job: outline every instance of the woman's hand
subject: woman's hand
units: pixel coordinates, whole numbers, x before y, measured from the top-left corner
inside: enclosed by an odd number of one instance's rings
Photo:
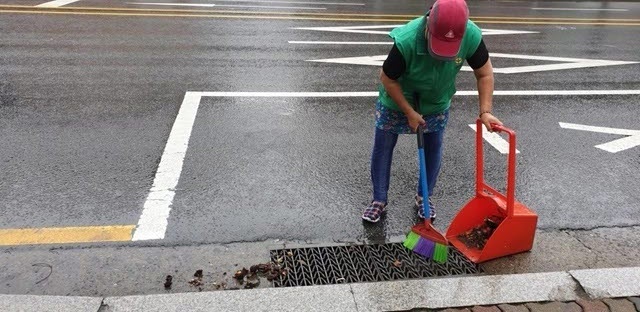
[[[426,125],[426,123],[420,114],[415,111],[412,111],[407,117],[409,125],[412,130],[412,131],[417,132],[418,125],[422,125],[424,128]]]

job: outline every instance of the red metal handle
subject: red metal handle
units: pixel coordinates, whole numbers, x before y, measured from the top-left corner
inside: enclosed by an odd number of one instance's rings
[[[515,174],[516,140],[516,136],[515,131],[504,126],[496,124],[491,124],[492,130],[499,132],[504,132],[508,134],[509,138],[509,149],[507,169],[507,199],[507,214],[512,217],[514,213],[515,197]],[[494,189],[487,185],[484,179],[483,143],[483,124],[481,120],[477,118],[476,145],[476,192],[479,196],[486,189],[491,191],[497,193]]]

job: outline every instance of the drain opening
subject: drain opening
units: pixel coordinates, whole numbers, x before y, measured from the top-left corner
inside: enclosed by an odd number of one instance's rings
[[[449,257],[446,263],[440,264],[419,256],[403,247],[401,243],[389,243],[385,244],[296,248],[271,250],[270,255],[273,262],[280,263],[287,271],[286,275],[274,280],[274,287],[307,286],[362,282],[388,281],[419,278],[477,274],[482,272],[478,266],[467,259],[459,252],[453,248],[449,248]]]

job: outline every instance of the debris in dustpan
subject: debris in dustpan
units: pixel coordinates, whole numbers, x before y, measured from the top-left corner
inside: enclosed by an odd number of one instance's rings
[[[499,216],[495,216],[486,217],[483,223],[464,233],[458,235],[458,239],[462,242],[469,248],[473,248],[477,249],[482,250],[493,233],[503,220],[503,218]]]

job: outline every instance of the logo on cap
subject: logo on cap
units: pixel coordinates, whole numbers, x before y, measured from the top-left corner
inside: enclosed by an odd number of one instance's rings
[[[455,36],[452,30],[448,30],[450,31],[444,36],[447,38],[451,39],[455,38]]]

